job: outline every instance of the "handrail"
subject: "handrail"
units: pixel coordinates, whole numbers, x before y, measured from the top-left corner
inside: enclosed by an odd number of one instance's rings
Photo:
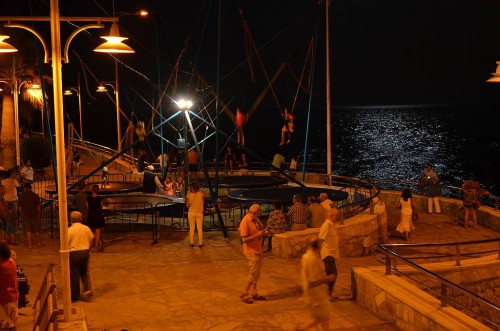
[[[448,287],[465,295],[495,311],[499,314],[500,312],[500,307],[485,299],[456,284],[451,282],[440,276],[426,269],[395,252],[389,249],[391,248],[412,247],[430,247],[452,245],[456,246],[457,248],[461,245],[480,244],[484,243],[497,242],[499,243],[498,254],[498,259],[500,259],[500,238],[496,238],[492,239],[488,239],[460,242],[432,243],[410,244],[379,244],[378,248],[385,252],[386,275],[391,275],[392,271],[396,271],[405,276],[410,277],[397,269],[397,261],[399,260],[416,269],[422,272],[427,276],[440,283],[441,293],[437,294],[441,302],[441,306],[447,306],[450,300],[471,312],[472,316],[478,316],[483,320],[491,324],[500,329],[500,325],[486,317],[459,303],[448,297],[446,288]],[[455,255],[456,265],[460,267],[460,251],[458,248]],[[419,283],[434,293],[436,293],[434,290],[421,282]],[[391,257],[395,258],[395,264],[393,266]]]

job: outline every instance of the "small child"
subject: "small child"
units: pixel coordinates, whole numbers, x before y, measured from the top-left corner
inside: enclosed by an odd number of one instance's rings
[[[103,173],[102,174],[102,181],[101,188],[105,187],[109,185],[109,181],[108,170],[107,166],[104,166],[102,169]],[[104,160],[102,163],[101,161],[101,165],[103,165],[105,164]]]
[[[6,225],[5,227],[6,237],[8,241],[8,244],[11,245],[16,246],[17,244],[15,241],[16,225],[17,217],[15,209],[16,207],[15,203],[7,203],[6,206],[5,221]]]

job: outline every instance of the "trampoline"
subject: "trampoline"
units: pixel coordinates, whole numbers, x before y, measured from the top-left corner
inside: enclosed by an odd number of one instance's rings
[[[285,204],[291,204],[293,195],[296,194],[301,194],[303,203],[306,203],[309,196],[313,196],[317,197],[323,192],[328,194],[329,199],[335,202],[345,200],[348,198],[348,192],[328,188],[306,187],[284,187],[282,188],[250,189],[246,190],[237,190],[229,193],[229,198],[236,200],[248,202],[267,203],[271,203],[274,201],[279,201]]]
[[[158,194],[118,194],[116,195],[108,195],[103,198],[103,209],[110,209],[124,211],[131,211],[139,209],[144,210],[155,208],[159,208],[171,206],[178,204],[185,204],[184,199],[177,197]],[[113,209],[109,207],[113,205]]]
[[[111,182],[105,187],[101,187],[100,183],[94,182],[96,183],[87,183],[86,191],[90,194],[93,185],[99,185],[99,194],[106,195],[123,193],[138,192],[142,191],[142,184],[138,182]],[[50,195],[57,194],[57,190],[55,185],[50,185],[45,188],[45,192]],[[67,193],[74,195],[79,191],[78,187],[76,187],[72,189]],[[73,185],[70,182],[67,186]]]
[[[246,175],[242,176],[229,176],[219,177],[218,186],[222,188],[259,188],[277,186],[285,184],[289,181],[285,178],[276,176],[255,176]],[[210,178],[212,185],[215,185],[215,178]],[[204,183],[207,184],[207,182]]]

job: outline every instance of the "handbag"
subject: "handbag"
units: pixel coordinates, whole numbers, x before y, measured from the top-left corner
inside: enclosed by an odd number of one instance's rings
[[[412,220],[414,221],[418,220],[419,216],[418,215],[415,211],[413,211],[412,216]]]

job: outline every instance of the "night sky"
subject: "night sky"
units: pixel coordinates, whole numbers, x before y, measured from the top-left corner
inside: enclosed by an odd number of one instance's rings
[[[484,83],[496,69],[495,61],[500,59],[500,2],[491,0],[461,2],[440,0],[422,1],[333,0],[331,13],[332,101],[334,108],[341,106],[438,104],[467,105],[491,105],[492,110],[500,101],[500,85]],[[186,46],[177,80],[176,90],[169,89],[163,105],[166,112],[173,111],[170,98],[188,95],[207,105],[210,99],[198,84],[193,72],[199,72],[214,88],[216,83],[217,35],[217,1],[183,0],[161,1],[128,1],[115,1],[115,12],[131,12],[144,8],[150,12],[149,17],[124,16],[120,20],[121,34],[129,37],[128,44],[136,50],[135,55],[120,55],[121,102],[123,111],[128,117],[133,112],[139,119],[149,122],[151,108],[143,100],[156,105],[182,47]],[[315,63],[313,109],[324,110],[324,7],[315,1],[265,0],[223,1],[221,43],[220,95],[234,113],[236,107],[247,109],[267,84],[260,62],[262,62],[268,76],[272,76],[280,64],[286,59],[295,75],[299,77],[304,64],[310,38],[317,32],[317,53]],[[95,29],[77,36],[71,46],[70,63],[62,65],[65,85],[76,85],[77,72],[82,76],[82,94],[85,128],[92,124],[112,122],[114,105],[106,98],[95,93],[96,80],[113,81],[114,77],[113,59],[108,55],[91,52],[100,42],[99,36],[106,30]],[[275,97],[269,92],[255,113],[255,118],[280,124],[279,108],[291,107],[297,85],[288,72],[276,80]],[[60,0],[61,16],[112,16],[112,1]],[[48,1],[20,0],[12,4],[3,1],[0,5],[0,15],[49,15]],[[249,66],[245,62],[244,40],[239,8],[241,8],[259,53],[253,60],[255,83],[250,82]],[[19,48],[25,56],[34,59],[33,42],[29,33],[15,29],[1,29],[12,37],[7,41]],[[308,103],[308,94],[299,92],[295,111],[304,113]],[[65,109],[71,118],[76,119],[76,101],[65,98]],[[36,23],[35,27],[49,39],[49,23]],[[75,28],[66,23],[62,23],[62,40]],[[224,118],[223,123],[230,131],[230,118]],[[50,74],[50,65],[44,65],[44,70]]]

